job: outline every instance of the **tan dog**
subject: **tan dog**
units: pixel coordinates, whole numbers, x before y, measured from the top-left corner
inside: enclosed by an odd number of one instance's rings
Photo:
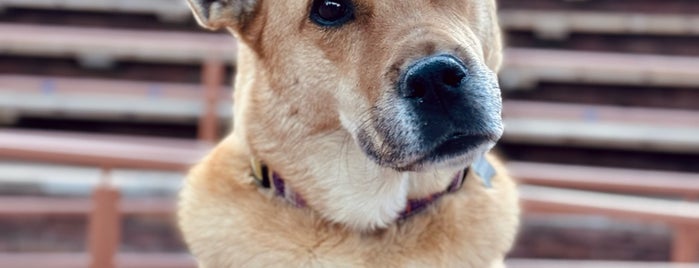
[[[494,158],[472,165],[489,151],[502,134],[501,99],[495,76],[501,61],[501,38],[496,20],[494,0],[427,0],[393,1],[369,0],[188,0],[199,22],[207,28],[229,28],[240,41],[235,100],[235,130],[191,173],[181,196],[179,215],[181,229],[190,248],[202,267],[499,267],[515,236],[519,215],[515,185]],[[462,185],[463,170],[471,166]],[[256,172],[259,162],[267,172]]]

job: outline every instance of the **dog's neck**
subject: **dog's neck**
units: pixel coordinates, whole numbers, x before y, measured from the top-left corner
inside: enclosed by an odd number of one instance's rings
[[[253,175],[260,187],[272,190],[277,196],[282,198],[288,203],[298,208],[302,208],[307,207],[307,203],[303,197],[293,189],[287,185],[286,181],[281,175],[274,171],[264,164],[259,161],[253,159],[251,160]],[[458,172],[453,178],[450,184],[445,190],[420,198],[409,199],[404,210],[400,214],[398,221],[402,221],[426,209],[435,202],[439,200],[444,195],[458,191],[462,186],[471,168],[467,168]]]
[[[490,188],[491,184],[490,180],[495,174],[493,168],[484,157],[474,162],[472,166],[460,171],[453,176],[447,188],[441,191],[419,198],[411,198],[407,200],[405,207],[400,213],[395,222],[401,222],[425,210],[435,203],[444,196],[459,191],[470,172],[474,172],[475,176],[482,180],[485,187]],[[290,205],[300,208],[306,208],[308,205],[303,196],[293,189],[280,174],[271,169],[261,162],[253,158],[251,160],[252,174],[260,187],[272,191],[275,195],[283,200]]]

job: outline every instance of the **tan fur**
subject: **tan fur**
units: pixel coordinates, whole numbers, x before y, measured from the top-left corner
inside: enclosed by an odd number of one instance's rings
[[[464,59],[480,63],[497,72],[501,58],[501,44],[493,0],[390,1],[357,0],[357,20],[339,29],[321,29],[307,19],[308,1],[265,1],[219,0],[207,11],[201,0],[189,0],[201,23],[210,28],[227,27],[241,40],[235,98],[235,131],[222,142],[192,171],[182,192],[178,215],[181,229],[192,252],[203,267],[499,267],[515,236],[519,213],[515,186],[495,157],[489,158],[499,172],[488,190],[472,172],[460,192],[445,196],[426,211],[399,223],[394,221],[408,198],[422,197],[444,190],[459,167],[403,172],[380,166],[367,158],[356,144],[352,134],[366,117],[366,111],[379,102],[386,101],[386,92],[398,71],[413,60],[441,51],[453,53]],[[251,176],[250,158],[260,159],[285,177],[288,184],[308,201],[309,208],[295,208],[266,190],[258,187]]]

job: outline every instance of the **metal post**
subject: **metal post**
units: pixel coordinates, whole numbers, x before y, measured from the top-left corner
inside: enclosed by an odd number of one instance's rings
[[[116,268],[115,260],[119,245],[121,228],[121,219],[119,209],[120,192],[111,185],[110,176],[110,169],[104,168],[101,182],[94,191],[93,196],[93,207],[89,216],[88,237],[88,248],[90,255],[90,268]]]
[[[674,235],[673,245],[672,250],[672,262],[688,263],[697,261],[697,255],[699,252],[699,230],[692,226],[683,225],[675,226]]]
[[[202,78],[204,86],[204,111],[199,120],[198,136],[200,140],[211,142],[216,142],[218,137],[219,124],[218,115],[218,99],[221,94],[220,90],[223,85],[225,67],[222,61],[214,57],[212,57],[205,62],[202,69]]]

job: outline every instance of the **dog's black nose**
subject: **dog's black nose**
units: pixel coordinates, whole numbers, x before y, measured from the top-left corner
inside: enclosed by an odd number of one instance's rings
[[[424,101],[436,101],[443,96],[446,97],[461,90],[463,81],[467,74],[466,66],[458,59],[449,55],[437,55],[421,59],[408,68],[404,75],[399,89],[402,97],[406,98],[421,99]]]

